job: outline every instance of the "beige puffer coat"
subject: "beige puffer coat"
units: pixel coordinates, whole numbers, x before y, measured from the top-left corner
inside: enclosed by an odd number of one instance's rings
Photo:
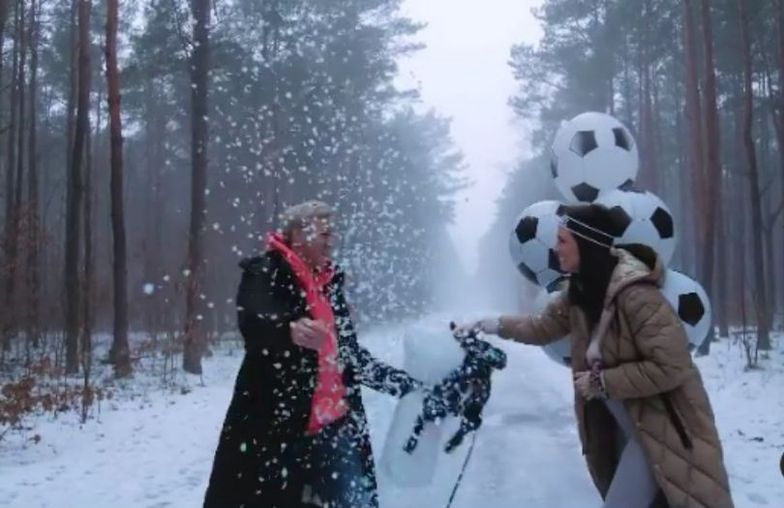
[[[606,296],[603,317],[597,329],[606,328],[601,345],[601,355],[604,365],[603,378],[609,398],[623,400],[655,477],[671,508],[733,508],[723,454],[711,406],[700,375],[687,350],[687,338],[681,322],[659,289],[665,273],[659,261],[653,270],[625,250],[617,249],[619,262],[613,273]],[[543,345],[567,335],[572,337],[572,372],[587,370],[586,353],[591,336],[584,312],[568,303],[568,291],[564,291],[541,314],[532,316],[505,316],[501,318],[500,336],[528,344]],[[620,453],[617,427],[605,404],[598,400],[586,401],[575,393],[575,407],[580,437],[590,473],[597,488],[604,498],[612,480]]]

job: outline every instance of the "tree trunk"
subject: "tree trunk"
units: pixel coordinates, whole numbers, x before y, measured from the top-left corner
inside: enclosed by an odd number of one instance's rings
[[[92,337],[94,317],[93,302],[94,277],[93,232],[93,176],[94,156],[92,144],[93,136],[88,120],[85,136],[85,145],[84,198],[83,218],[84,222],[84,250],[82,300],[81,304],[82,318],[81,343],[81,363],[83,375],[82,410],[82,423],[86,422],[89,408],[92,401],[90,390],[92,367],[92,358],[93,342]],[[100,122],[100,92],[97,104],[96,132],[95,139],[98,139],[97,132]]]
[[[714,301],[714,294],[713,287],[716,241],[716,219],[719,202],[718,184],[721,178],[720,143],[719,119],[716,95],[717,93],[716,77],[713,53],[713,42],[710,4],[708,0],[701,0],[701,19],[702,23],[705,89],[705,102],[704,106],[705,124],[705,143],[704,147],[705,153],[703,174],[704,180],[703,192],[705,196],[704,203],[704,224],[702,248],[702,258],[700,278],[706,292],[710,300]],[[710,343],[715,337],[714,329],[711,327],[705,340],[698,350],[702,354],[709,353]]]
[[[10,121],[8,127],[8,143],[6,169],[6,191],[5,216],[3,242],[4,254],[4,271],[2,275],[4,279],[4,307],[2,311],[2,331],[3,351],[9,349],[14,326],[15,316],[13,309],[13,301],[15,270],[12,244],[15,233],[14,213],[15,207],[14,198],[16,159],[16,140],[18,117],[17,119],[18,83],[16,79],[18,74],[21,34],[18,3],[16,4],[14,19],[14,39],[12,59],[12,67],[9,98]]]
[[[18,111],[16,162],[16,171],[13,220],[14,224],[13,233],[11,239],[11,244],[13,251],[11,257],[14,261],[14,266],[18,265],[19,231],[23,204],[22,197],[25,154],[25,130],[27,117],[26,104],[25,76],[27,61],[27,40],[25,28],[25,6],[23,0],[18,0],[20,53],[17,80],[17,103]]]
[[[632,93],[631,86],[631,80],[629,68],[631,57],[629,53],[629,45],[628,36],[627,39],[623,45],[624,50],[623,65],[623,91],[624,103],[626,114],[626,126],[631,129],[634,125],[633,120],[633,102],[631,97]]]
[[[765,277],[766,283],[766,303],[770,311],[768,328],[770,329],[772,325],[772,312],[775,308],[776,296],[776,281],[775,260],[776,260],[774,247],[775,239],[775,228],[778,213],[772,211],[768,205],[765,205],[767,209],[764,214],[766,220],[763,220],[763,235],[764,255],[765,265],[771,272]],[[774,185],[771,181],[768,185]]]
[[[649,103],[653,150],[652,159],[652,166],[655,172],[654,179],[655,183],[655,187],[660,195],[671,196],[671,190],[670,183],[673,176],[673,168],[660,164],[660,154],[665,152],[664,134],[662,130],[662,117],[661,92],[659,88],[658,71],[655,69],[659,66],[653,64],[650,79],[650,103]]]
[[[784,0],[776,0],[776,9],[777,43],[778,83],[778,96],[773,109],[774,115],[774,124],[776,128],[778,144],[778,152],[780,160],[781,182],[783,192],[784,190]],[[781,286],[780,300],[783,307],[784,305],[784,283]],[[784,326],[784,315],[782,315],[782,321],[781,326]],[[781,246],[781,252],[784,252],[784,242]],[[784,241],[784,233],[780,236]],[[784,313],[784,309],[780,310]]]
[[[735,239],[733,243],[733,266],[737,267],[733,272],[733,297],[732,306],[734,323],[740,322],[739,310],[742,302],[736,298],[746,299],[745,289],[741,292],[741,287],[747,276],[746,272],[749,266],[747,251],[750,243],[748,232],[748,218],[746,213],[733,213],[728,236]],[[749,184],[745,174],[745,155],[739,150],[733,150],[732,155],[732,167],[731,184],[734,191],[731,196],[730,210],[744,210],[747,205],[744,198],[745,187]],[[732,138],[737,145],[741,145],[743,126],[743,81],[739,75],[733,79],[733,94],[732,108],[734,121]],[[743,274],[744,280],[740,279]]]
[[[163,238],[162,234],[164,222],[161,169],[165,164],[165,118],[156,105],[156,96],[151,84],[145,87],[145,95],[149,112],[146,116],[145,135],[145,146],[147,186],[149,190],[144,197],[145,201],[145,231],[143,247],[144,257],[144,279],[146,283],[158,282],[163,274],[161,260],[164,259]],[[155,342],[164,322],[162,308],[162,291],[157,291],[146,297],[144,308],[146,328]]]
[[[677,246],[673,266],[686,273],[693,273],[693,242],[684,240],[694,238],[693,232],[694,220],[688,220],[691,214],[684,213],[692,206],[690,191],[690,177],[689,170],[691,147],[690,143],[678,143],[678,154],[676,172],[673,179],[673,187],[677,196],[677,210],[673,210],[676,216],[684,218],[681,222],[679,236],[680,240]],[[686,101],[681,91],[685,92],[685,88],[679,85],[685,84],[685,80],[677,81],[673,79],[669,81],[672,88],[671,92],[677,106],[675,116],[675,132],[679,139],[690,139],[687,117],[685,113],[685,107],[680,107]]]
[[[776,307],[777,290],[776,277],[777,273],[776,266],[776,257],[774,248],[776,237],[775,227],[777,223],[780,210],[776,211],[783,195],[775,196],[776,185],[773,168],[775,164],[774,159],[774,150],[771,135],[770,122],[764,121],[764,113],[759,126],[760,132],[758,145],[763,159],[758,163],[764,184],[761,188],[763,216],[763,230],[764,264],[769,271],[766,277],[766,300],[771,318],[773,311]],[[767,62],[767,58],[764,58],[764,71],[758,80],[756,87],[765,98],[772,99],[770,81],[767,77],[770,73]]]
[[[164,322],[163,289],[156,285],[164,274],[162,262],[165,258],[163,246],[164,212],[164,201],[162,197],[162,169],[165,165],[166,119],[161,110],[153,83],[147,83],[144,88],[145,106],[146,111],[144,140],[145,144],[146,187],[148,191],[144,197],[145,223],[143,247],[144,257],[143,273],[145,283],[154,284],[154,293],[145,297],[144,309],[145,327],[156,342]]]
[[[188,266],[189,271],[186,283],[186,308],[184,340],[183,370],[197,375],[202,373],[201,359],[205,346],[205,338],[203,330],[204,305],[201,297],[205,277],[204,242],[204,226],[206,219],[206,196],[208,125],[208,109],[207,105],[209,68],[209,29],[211,4],[209,0],[191,0],[191,9],[194,20],[193,31],[194,45],[191,56],[191,87],[192,165],[191,216],[189,233]]]
[[[643,104],[644,118],[640,121],[644,123],[644,133],[646,140],[648,161],[647,166],[648,173],[645,177],[646,184],[645,188],[656,194],[660,194],[659,181],[659,171],[656,144],[656,135],[653,106],[652,101],[653,99],[651,85],[651,72],[650,63],[646,63],[645,76],[645,83],[643,89]]]
[[[744,82],[744,110],[742,140],[747,159],[750,189],[752,232],[752,254],[755,284],[755,302],[758,332],[758,348],[762,350],[770,350],[768,313],[765,276],[763,241],[762,207],[756,154],[752,130],[753,124],[753,100],[751,46],[746,5],[746,0],[737,0],[741,45]]]
[[[5,38],[5,26],[7,18],[8,6],[8,0],[0,0],[0,90],[3,90],[3,69],[5,50],[4,46]],[[3,119],[3,108],[0,106],[0,145],[2,142],[2,125],[4,124]],[[0,315],[0,328],[2,328],[2,315]],[[0,162],[0,169],[3,169],[3,164],[1,159]],[[0,338],[0,342],[4,342],[1,336]]]
[[[717,275],[716,279],[717,283],[716,299],[713,306],[715,310],[713,314],[717,317],[720,337],[729,337],[729,324],[728,313],[729,309],[728,300],[728,285],[727,260],[728,256],[727,227],[723,209],[721,209],[717,217],[717,238],[719,247],[717,250]],[[726,194],[724,191],[723,178],[720,184],[720,195],[716,198],[723,201]]]
[[[82,206],[82,167],[88,123],[90,84],[90,22],[91,0],[78,0],[79,47],[78,54],[78,89],[77,108],[71,160],[67,182],[65,261],[65,284],[66,298],[65,307],[66,373],[77,373],[79,364],[78,345],[80,326],[80,303],[81,288],[79,272],[80,242],[80,218]]]
[[[67,160],[71,160],[74,141],[74,134],[76,118],[76,107],[78,88],[78,49],[79,41],[78,12],[80,0],[72,0],[70,16],[70,44],[69,59],[70,63],[69,68],[69,94],[66,109]]]
[[[272,169],[273,178],[271,185],[273,194],[271,206],[271,227],[277,230],[286,197],[286,179],[284,174],[285,164],[281,162],[281,158],[283,142],[283,135],[281,127],[281,93],[280,64],[277,60],[278,50],[280,43],[280,34],[279,25],[276,24],[272,32],[271,47],[273,63],[273,69],[277,68],[272,75],[271,86],[273,97],[270,116],[272,141],[268,155]]]
[[[66,152],[64,160],[66,161],[66,211],[65,218],[67,222],[67,210],[70,205],[70,195],[68,194],[70,186],[70,176],[72,172],[72,167],[74,144],[74,135],[76,120],[76,107],[79,83],[78,78],[79,29],[78,22],[79,0],[71,0],[70,17],[70,32],[68,53],[69,67],[69,81],[68,96],[65,113],[66,119]],[[58,227],[56,240],[63,240],[64,246],[67,240],[60,236],[60,230]],[[69,294],[69,289],[65,288],[55,297]],[[62,225],[62,215],[58,215],[58,225]],[[46,215],[42,218],[46,223]],[[54,257],[58,263],[60,260]]]
[[[8,0],[0,0],[0,41],[4,40],[3,39],[5,23],[7,18],[8,6]],[[2,58],[0,58],[0,75],[2,75]],[[3,55],[2,51],[0,51],[0,55]],[[2,47],[0,44],[0,50]]]
[[[29,246],[28,265],[27,275],[28,295],[26,327],[27,338],[34,347],[38,347],[40,329],[38,324],[40,313],[40,308],[39,223],[39,200],[38,177],[37,116],[38,53],[40,33],[40,6],[36,0],[32,0],[31,4],[30,25],[30,48],[31,54],[29,96],[29,112],[30,116],[29,125],[28,150],[28,192],[29,222],[27,242]]]
[[[0,91],[3,90],[3,74],[5,31],[5,25],[7,17],[8,7],[8,0],[0,0]],[[6,332],[6,323],[11,317],[10,312],[6,311],[0,311],[0,366],[2,363],[6,352],[10,345],[8,334]],[[3,251],[1,260],[5,262],[5,250],[4,239],[8,230],[7,221],[4,227],[3,235],[0,239],[0,247]],[[0,146],[2,143],[3,109],[0,106]],[[0,285],[3,285],[5,275],[0,269]],[[2,160],[0,160],[0,170],[4,169]],[[8,303],[4,298],[3,304]],[[0,93],[0,99],[2,98]]]
[[[703,170],[703,136],[700,94],[698,83],[696,35],[696,27],[690,0],[683,0],[684,14],[683,30],[685,59],[686,91],[686,110],[689,139],[688,164],[690,177],[690,185],[692,200],[692,206],[696,206],[698,213],[689,214],[696,219],[691,226],[694,232],[704,231],[704,216],[701,212],[704,208],[704,197],[702,187],[704,183]],[[695,235],[696,243],[693,260],[695,264],[695,269],[699,270],[699,263],[696,255],[701,249],[700,235]]]
[[[124,209],[123,166],[123,147],[120,86],[117,56],[118,0],[107,0],[106,53],[110,131],[111,163],[111,217],[112,221],[114,262],[113,266],[114,286],[114,339],[112,347],[115,373],[116,377],[126,377],[132,373],[128,339],[127,289],[127,254]]]
[[[640,188],[649,190],[655,194],[659,193],[657,178],[655,135],[653,123],[651,80],[651,59],[648,52],[649,38],[647,27],[652,16],[650,1],[646,0],[642,6],[643,10],[641,14],[639,27],[640,35],[638,59],[639,85],[638,89],[639,97],[639,143],[641,162],[637,181]]]
[[[93,320],[92,293],[94,283],[93,268],[94,263],[92,246],[93,242],[92,220],[93,210],[93,186],[92,182],[93,166],[92,133],[88,119],[88,125],[85,132],[84,177],[83,223],[84,231],[83,244],[84,248],[82,297],[81,308],[82,313],[81,346],[81,363],[83,371],[85,388],[89,387],[92,362],[92,324]],[[87,410],[85,405],[83,411]]]
[[[17,333],[22,320],[18,318],[21,308],[20,301],[24,301],[23,291],[17,286],[19,275],[26,273],[25,266],[25,258],[20,256],[21,232],[25,218],[23,214],[24,205],[23,198],[23,187],[25,167],[25,136],[27,120],[26,99],[26,75],[28,38],[26,34],[26,19],[25,4],[24,0],[19,0],[17,4],[18,12],[20,51],[17,81],[17,105],[18,109],[16,143],[16,176],[14,184],[14,191],[11,235],[9,239],[9,247],[10,273],[8,290],[10,305],[7,309],[15,316],[12,320],[11,337]]]

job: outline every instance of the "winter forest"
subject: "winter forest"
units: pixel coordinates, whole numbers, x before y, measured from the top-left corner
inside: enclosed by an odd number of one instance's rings
[[[235,300],[242,259],[262,253],[266,234],[281,227],[282,211],[305,200],[319,199],[334,207],[336,260],[346,272],[345,290],[360,343],[384,362],[404,368],[408,341],[447,332],[449,322],[536,310],[539,288],[521,275],[507,247],[523,210],[541,200],[564,200],[555,184],[554,138],[565,123],[585,112],[605,112],[627,128],[640,158],[634,186],[657,195],[669,208],[678,240],[668,266],[701,283],[711,308],[707,336],[691,351],[713,405],[735,507],[776,506],[784,496],[784,395],[784,0],[490,0],[486,2],[405,0],[0,0],[0,507],[62,506],[201,507],[221,427],[244,352]],[[574,420],[572,374],[535,348],[491,338],[509,357],[505,370],[493,374],[492,393],[474,441],[440,460],[431,485],[407,487],[396,484],[382,465],[377,473],[380,507],[602,507],[585,466]],[[491,77],[463,72],[459,84],[433,85],[410,68],[447,31],[470,62],[496,51],[497,69],[510,83],[497,103],[509,116],[494,123],[516,141],[496,169],[479,165],[470,153],[497,135],[429,99],[440,94],[459,104],[484,101],[457,93],[471,86],[479,97]],[[380,465],[398,400],[363,390],[375,460]],[[431,57],[419,65],[430,77],[460,61]],[[491,36],[499,18],[511,18],[509,40]],[[489,218],[469,243],[461,222]],[[460,125],[473,123],[480,136],[458,135]]]

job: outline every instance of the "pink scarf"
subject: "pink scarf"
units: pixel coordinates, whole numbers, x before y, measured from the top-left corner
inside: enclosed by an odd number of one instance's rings
[[[312,318],[326,324],[331,332],[330,337],[318,352],[318,372],[317,383],[312,400],[310,417],[307,429],[308,435],[316,434],[329,424],[341,418],[347,413],[346,390],[342,377],[342,370],[338,362],[337,338],[335,317],[325,290],[327,285],[334,276],[334,269],[330,264],[318,273],[314,273],[297,254],[292,251],[280,234],[272,233],[267,236],[268,249],[279,253],[291,267],[301,289],[305,291],[305,295],[308,311]]]

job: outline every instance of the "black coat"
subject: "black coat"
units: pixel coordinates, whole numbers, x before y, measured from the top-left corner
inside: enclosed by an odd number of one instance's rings
[[[289,323],[308,316],[305,299],[289,266],[278,253],[268,252],[261,256],[240,262],[243,272],[237,296],[239,328],[245,343],[245,355],[237,376],[233,395],[220,436],[204,504],[205,508],[226,507],[294,508],[300,505],[303,486],[306,481],[303,465],[308,454],[308,440],[305,436],[318,369],[317,352],[292,344]],[[411,390],[415,383],[405,372],[378,362],[358,343],[342,288],[344,277],[338,270],[328,289],[338,332],[338,348],[349,405],[348,421],[352,424],[356,444],[364,463],[363,475],[375,493],[376,480],[365,412],[361,398],[360,384],[399,397]]]

